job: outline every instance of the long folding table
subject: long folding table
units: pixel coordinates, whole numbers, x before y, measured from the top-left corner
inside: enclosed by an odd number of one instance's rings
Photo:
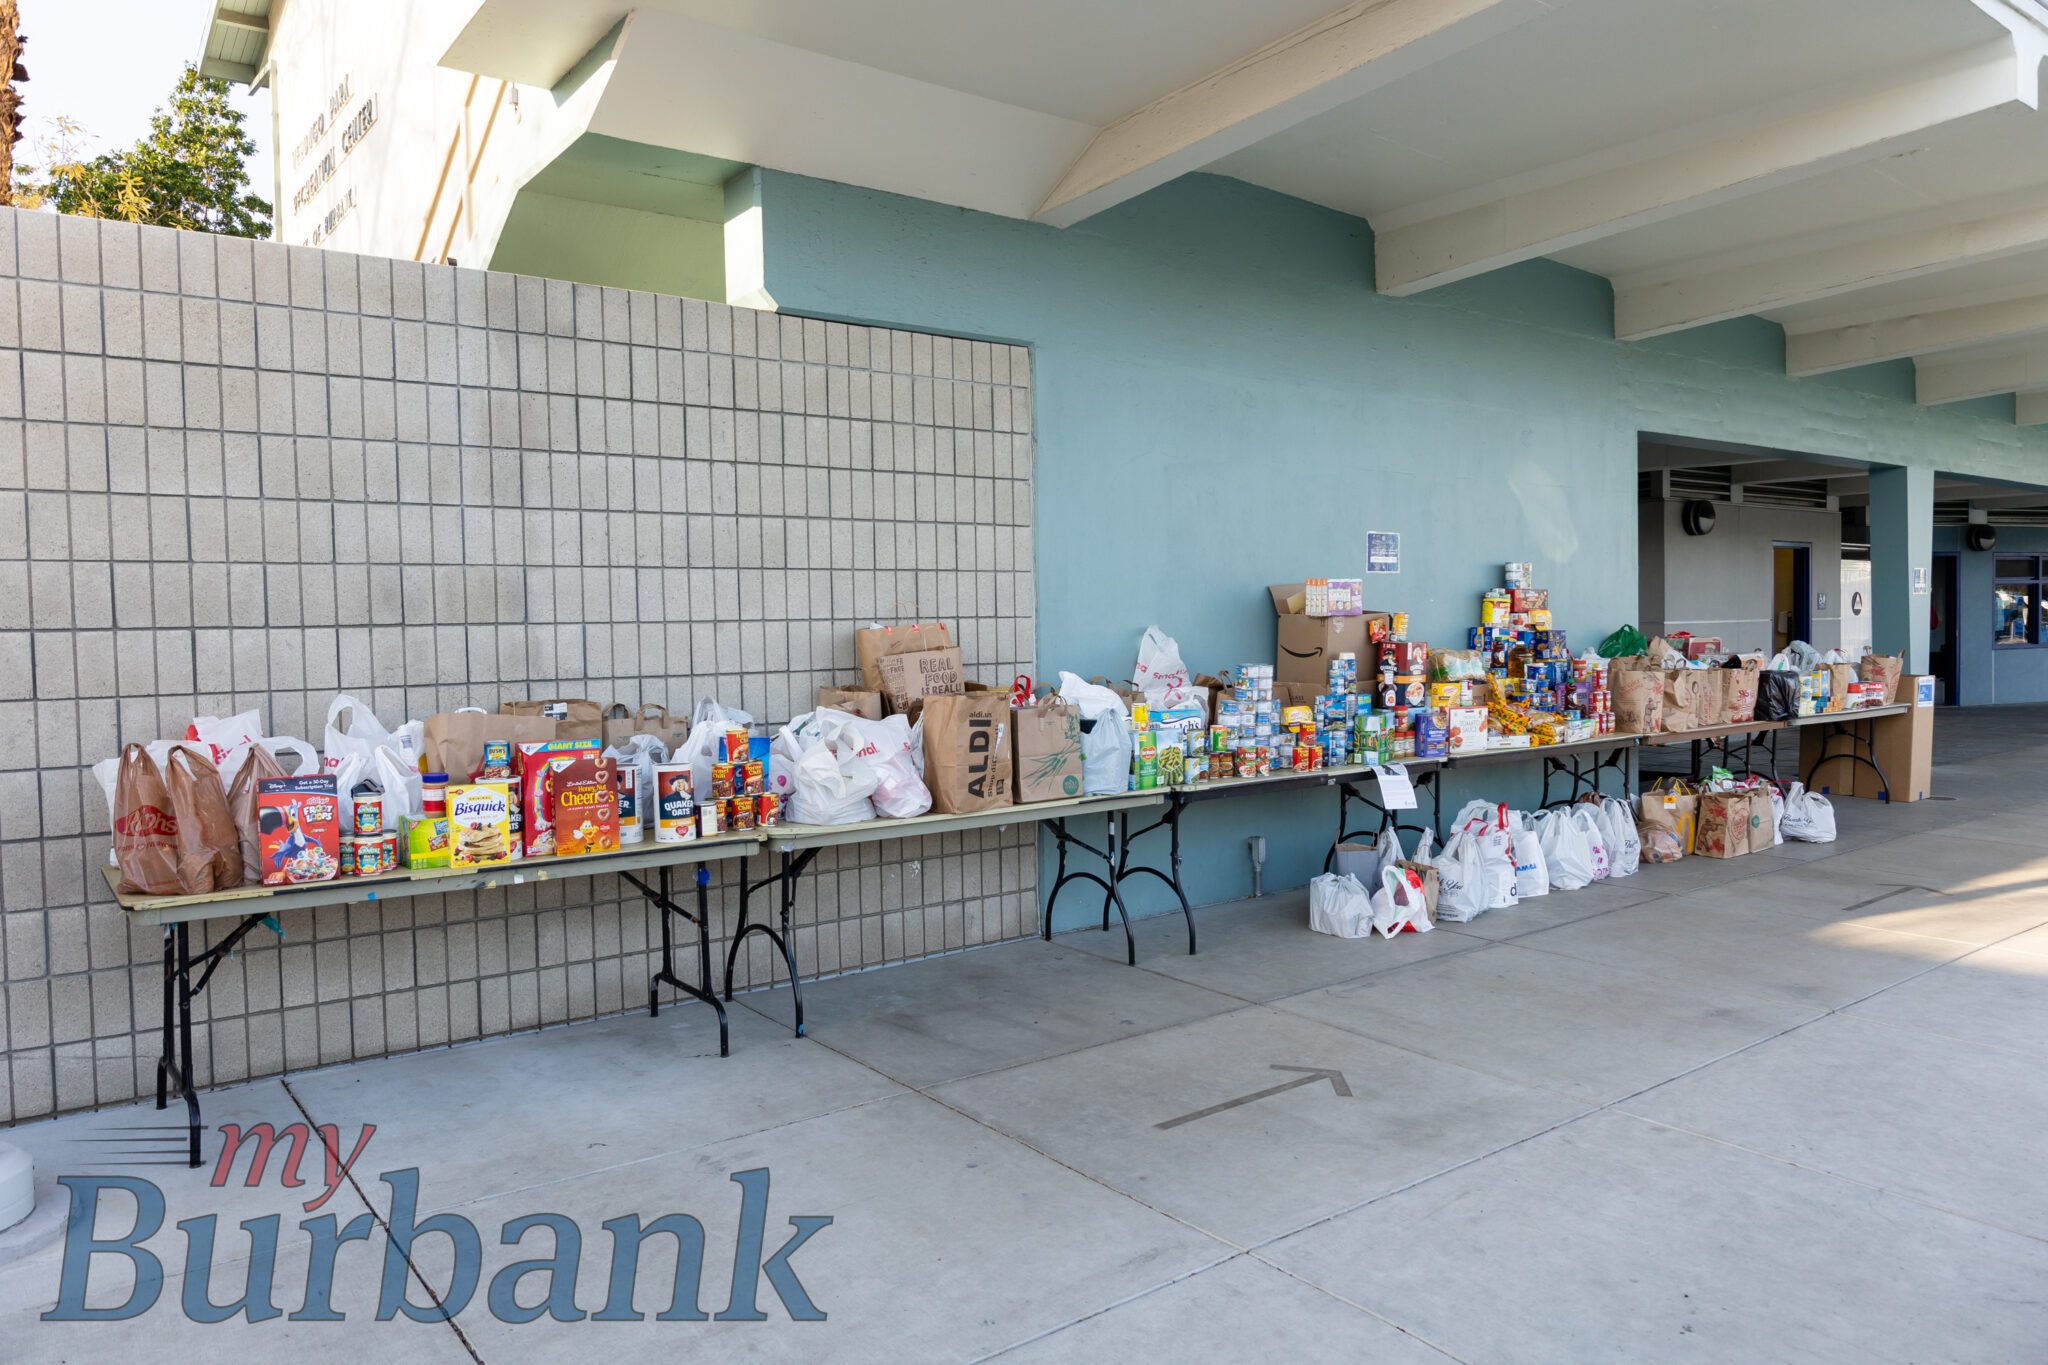
[[[1690,757],[1688,776],[1696,782],[1702,779],[1706,758],[1718,752],[1731,772],[1736,767],[1738,750],[1742,769],[1746,776],[1756,773],[1755,753],[1761,748],[1769,757],[1768,774],[1776,778],[1775,733],[1785,727],[1782,721],[1751,720],[1638,736],[1642,747],[1660,749],[1687,746]]]
[[[1617,732],[1565,743],[1517,748],[1491,748],[1453,754],[1445,763],[1454,770],[1540,758],[1543,765],[1543,781],[1540,808],[1568,805],[1584,794],[1600,792],[1603,772],[1618,773],[1624,798],[1630,793],[1632,782],[1629,759],[1641,737],[1629,732]],[[1566,795],[1554,801],[1550,794],[1554,778],[1566,781]]]
[[[1107,870],[1115,867],[1114,843],[1103,851],[1066,834],[1063,822],[1078,815],[1119,812],[1160,803],[1164,797],[1157,791],[1130,792],[997,807],[969,814],[932,814],[906,819],[878,819],[840,825],[814,825],[787,823],[761,831],[766,854],[780,861],[766,876],[754,879],[745,863],[741,868],[739,921],[727,950],[725,1000],[733,999],[733,980],[739,948],[748,934],[763,934],[779,950],[790,976],[794,1032],[800,1037],[804,1031],[801,979],[792,942],[791,928],[798,884],[819,853],[827,848],[1029,823],[1051,822],[1060,843],[1062,880],[1082,879],[1086,874],[1065,874],[1065,850],[1070,843],[1104,860]],[[778,923],[751,919],[751,897],[770,887],[779,887]],[[1049,926],[1051,904],[1049,899],[1044,914]],[[1124,908],[1110,887],[1119,912]],[[1061,880],[1057,880],[1052,894],[1057,895]]]
[[[658,1013],[658,986],[665,982],[712,1007],[718,1015],[722,1056],[730,1053],[725,1009],[715,994],[709,955],[708,863],[741,857],[760,841],[759,831],[680,843],[641,842],[607,853],[515,861],[483,867],[425,869],[280,886],[252,884],[203,895],[150,896],[123,891],[117,869],[102,868],[113,897],[134,922],[163,927],[164,953],[161,1048],[156,1075],[156,1108],[165,1109],[173,1082],[187,1109],[187,1153],[190,1166],[200,1165],[201,1107],[193,1078],[192,1004],[205,990],[216,970],[253,930],[265,926],[282,933],[277,917],[290,911],[486,889],[574,877],[620,875],[657,909],[661,922],[662,966],[650,982],[650,1013]],[[700,987],[682,981],[674,969],[671,914],[697,925]],[[192,924],[238,918],[239,923],[218,941],[195,955],[190,941]],[[696,909],[694,913],[672,898],[672,876],[677,867],[696,867]]]

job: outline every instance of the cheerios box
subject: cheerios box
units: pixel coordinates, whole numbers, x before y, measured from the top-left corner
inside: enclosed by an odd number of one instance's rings
[[[620,847],[618,789],[614,760],[600,754],[578,753],[555,774],[554,801],[555,846],[557,854],[565,856],[616,851]]]
[[[324,775],[259,779],[256,784],[256,812],[262,883],[272,885],[321,881],[336,877],[339,864],[340,819],[335,776]]]
[[[450,863],[457,867],[502,864],[511,859],[511,806],[508,783],[488,782],[449,787],[446,799],[450,841]]]

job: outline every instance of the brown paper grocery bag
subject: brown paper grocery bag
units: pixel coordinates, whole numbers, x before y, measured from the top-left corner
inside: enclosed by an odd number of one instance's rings
[[[1082,796],[1083,792],[1080,715],[1073,706],[1056,696],[1036,706],[1012,710],[1014,800],[1020,804]]]
[[[558,738],[558,723],[543,716],[494,713],[466,710],[432,715],[423,724],[421,748],[423,771],[445,773],[453,782],[467,783],[480,767],[486,742],[499,741],[515,744],[548,741]]]
[[[1859,680],[1857,666],[1846,663],[1831,663],[1823,665],[1830,675],[1830,689],[1826,712],[1833,713],[1846,709],[1848,701],[1848,685]]]
[[[1716,669],[1723,699],[1723,723],[1746,723],[1754,719],[1758,696],[1761,669],[1752,661],[1744,660],[1738,666]]]
[[[1657,734],[1665,728],[1663,701],[1664,681],[1661,672],[1639,667],[1610,672],[1617,731],[1635,734]]]
[[[1011,709],[1008,692],[975,691],[925,697],[922,714],[926,785],[933,795],[933,813],[970,813],[1012,804],[1012,765],[1009,733]]]
[[[817,691],[816,706],[845,712],[870,720],[882,720],[885,714],[884,699],[881,691],[849,687],[820,686]]]
[[[556,739],[603,742],[605,709],[592,701],[581,699],[547,699],[504,703],[499,709],[506,715],[544,717],[557,723]]]
[[[1884,687],[1883,702],[1889,704],[1897,700],[1898,684],[1902,672],[1903,656],[1870,653],[1863,656],[1858,665],[1858,679],[1865,683],[1879,683]]]
[[[875,626],[855,629],[855,644],[864,688],[871,691],[883,691],[879,660],[894,654],[949,648],[953,645],[944,623],[915,623],[906,625]]]
[[[1701,670],[1676,668],[1659,670],[1659,675],[1663,680],[1663,722],[1665,731],[1682,731],[1702,728],[1710,722],[1701,719],[1708,712],[1707,683],[1701,678]]]
[[[257,812],[257,782],[264,779],[286,777],[286,773],[263,743],[259,742],[250,746],[227,791],[229,810],[238,832],[244,881],[259,881],[261,866]]]
[[[1698,817],[1698,797],[1683,782],[1661,782],[1642,794],[1638,803],[1637,825],[1642,847],[1642,861],[1656,863],[1675,862],[1694,852]]]
[[[121,873],[121,891],[149,895],[175,895],[180,893],[177,824],[167,786],[158,767],[142,744],[131,744],[125,747],[117,773],[112,828],[114,853]]]
[[[915,720],[925,698],[936,695],[956,694],[964,690],[961,650],[951,647],[902,652],[882,657],[878,662],[882,694],[891,710]]]
[[[689,733],[689,722],[684,718],[672,716],[666,707],[657,703],[645,703],[635,712],[629,712],[623,703],[614,703],[604,713],[602,724],[602,741],[606,746],[621,747],[635,735],[648,734],[655,736],[670,753],[681,747]]]
[[[1710,792],[1699,796],[1699,819],[1694,851],[1700,856],[1731,859],[1749,852],[1750,801],[1747,792]]]
[[[166,761],[164,778],[176,824],[180,894],[203,895],[240,886],[243,879],[240,837],[228,809],[226,793],[212,761],[197,749],[181,745],[173,748]]]

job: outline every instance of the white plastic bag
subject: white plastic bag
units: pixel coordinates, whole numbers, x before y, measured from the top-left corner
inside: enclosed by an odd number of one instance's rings
[[[691,764],[691,790],[695,793],[709,793],[712,789],[711,767],[719,760],[722,740],[727,730],[748,728],[753,722],[753,717],[745,712],[725,707],[712,698],[704,698],[698,703],[687,738],[671,756],[670,762]]]
[[[1309,889],[1309,923],[1312,931],[1349,939],[1368,938],[1373,930],[1373,905],[1364,887],[1356,878],[1346,875],[1324,874],[1312,879]]]
[[[1787,840],[1783,827],[1786,810],[1785,794],[1774,783],[1766,787],[1772,811],[1774,836],[1773,847],[1781,845]]]
[[[251,709],[229,717],[202,716],[194,718],[186,728],[185,739],[196,744],[211,760],[219,771],[231,775],[238,772],[248,749],[262,737],[263,725],[260,711]]]
[[[603,752],[629,773],[633,791],[635,819],[630,822],[622,818],[620,824],[621,844],[645,841],[645,827],[654,822],[655,788],[655,766],[668,760],[667,746],[656,736],[651,734],[634,734],[621,745],[608,746]]]
[[[1831,800],[1820,793],[1808,791],[1803,784],[1794,782],[1784,797],[1784,814],[1778,826],[1786,837],[1799,842],[1824,843],[1835,841],[1837,834],[1836,820]]]
[[[912,726],[900,713],[875,721],[849,716],[850,725],[840,733],[859,737],[860,745],[856,755],[870,766],[877,783],[870,797],[878,815],[891,818],[912,818],[929,812],[933,797],[924,781],[921,761],[916,755]]]
[[[1141,638],[1133,680],[1152,708],[1158,710],[1195,703],[1196,696],[1176,642],[1156,625],[1148,627]]]
[[[844,824],[873,819],[876,811],[870,798],[880,782],[874,765],[860,755],[866,742],[849,714],[824,709],[790,723],[804,749],[792,776],[790,820],[803,824]]]
[[[1604,880],[1611,875],[1611,862],[1602,820],[1590,806],[1576,804],[1569,808],[1568,815],[1585,840],[1593,882]]]
[[[1128,718],[1120,711],[1105,710],[1092,719],[1083,717],[1081,743],[1083,793],[1089,795],[1121,793],[1129,788],[1133,741]]]
[[[1128,718],[1129,710],[1123,698],[1107,687],[1089,682],[1070,672],[1061,671],[1058,689],[1060,696],[1077,709],[1084,720],[1092,720],[1108,712]]]
[[[1593,880],[1590,847],[1580,828],[1566,810],[1551,809],[1537,813],[1533,821],[1546,862],[1550,888],[1554,891],[1569,891],[1584,888]]]
[[[1390,866],[1382,870],[1378,886],[1371,898],[1373,913],[1372,928],[1386,939],[1404,931],[1429,932],[1434,927],[1427,908],[1425,889],[1419,876],[1410,869]]]
[[[1548,867],[1534,823],[1526,812],[1511,812],[1507,818],[1513,856],[1515,892],[1519,900],[1546,895],[1551,890]]]
[[[393,737],[365,702],[349,694],[338,694],[331,702],[326,714],[324,739],[322,745],[325,767],[330,771],[337,771],[349,756],[359,754],[366,758],[379,746],[394,746]]]
[[[1434,862],[1439,879],[1438,919],[1456,923],[1470,922],[1488,908],[1484,856],[1474,834],[1462,831],[1453,835]]]
[[[1619,878],[1634,875],[1640,868],[1642,843],[1633,813],[1629,805],[1618,798],[1602,795],[1597,807],[1601,820],[1609,861],[1609,878]]]

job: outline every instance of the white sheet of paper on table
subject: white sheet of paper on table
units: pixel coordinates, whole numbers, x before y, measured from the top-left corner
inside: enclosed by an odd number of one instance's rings
[[[1406,810],[1415,809],[1417,804],[1413,784],[1403,764],[1377,765],[1373,769],[1377,782],[1382,806],[1388,810]]]

